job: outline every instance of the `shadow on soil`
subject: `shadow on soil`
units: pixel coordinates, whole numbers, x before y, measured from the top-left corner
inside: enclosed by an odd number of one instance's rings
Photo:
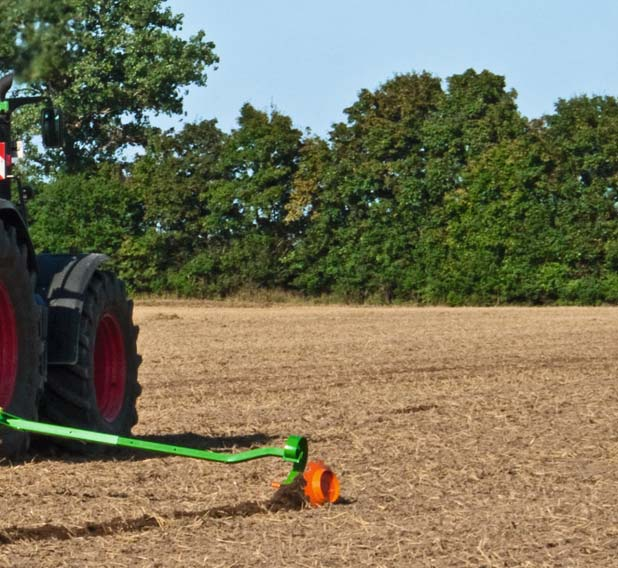
[[[233,505],[212,508],[199,511],[176,511],[167,515],[144,515],[134,518],[123,518],[117,517],[101,523],[88,523],[84,525],[71,527],[62,525],[47,524],[30,527],[12,526],[0,530],[0,545],[23,541],[68,540],[76,538],[108,536],[121,533],[139,532],[153,528],[163,528],[171,522],[187,519],[193,522],[201,520],[205,522],[209,519],[222,519],[234,517],[248,517],[259,514],[277,513],[284,511],[300,511],[308,507],[304,493],[304,479],[300,477],[288,486],[283,486],[276,491],[271,498],[265,501],[248,501]],[[346,505],[354,502],[347,499],[340,499],[337,504]]]
[[[30,453],[24,459],[14,463],[22,463],[26,461],[44,461],[49,460],[71,462],[100,461],[137,461],[167,456],[168,454],[129,448],[74,442],[69,442],[64,445],[49,437],[37,437],[32,440]],[[178,434],[168,434],[144,436],[139,436],[140,440],[155,442],[204,450],[231,452],[263,446],[271,442],[275,437],[262,433],[232,436],[204,436],[192,433],[180,433]],[[6,465],[9,462],[0,462]]]

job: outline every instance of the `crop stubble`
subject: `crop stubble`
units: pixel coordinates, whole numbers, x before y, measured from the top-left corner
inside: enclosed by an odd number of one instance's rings
[[[138,304],[143,393],[139,401],[140,421],[134,433],[158,440],[218,449],[240,449],[262,444],[281,445],[289,433],[308,435],[312,457],[322,457],[341,477],[343,503],[318,509],[269,506],[270,482],[287,474],[286,465],[274,459],[229,466],[178,458],[116,452],[98,458],[73,456],[44,448],[24,463],[0,467],[0,485],[4,504],[0,526],[0,564],[15,566],[176,566],[348,566],[612,566],[618,556],[618,415],[617,375],[618,311],[613,308],[511,308],[477,309],[279,306],[271,307],[232,307],[213,304],[168,301]]]

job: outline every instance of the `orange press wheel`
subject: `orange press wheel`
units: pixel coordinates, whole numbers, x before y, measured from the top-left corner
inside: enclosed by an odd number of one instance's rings
[[[340,485],[337,477],[330,468],[329,468],[321,461],[315,462],[308,462],[308,466],[303,475],[306,483],[304,490],[306,496],[312,506],[319,506],[327,503],[334,503],[338,500],[340,493]]]

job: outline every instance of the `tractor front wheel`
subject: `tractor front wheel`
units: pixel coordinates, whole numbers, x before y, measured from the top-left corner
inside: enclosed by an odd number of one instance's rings
[[[118,435],[127,435],[137,422],[136,401],[141,391],[137,379],[138,367],[141,361],[136,349],[137,329],[132,320],[132,302],[127,299],[123,283],[109,272],[96,272],[86,291],[80,326],[78,361],[76,365],[50,366],[41,411],[45,418],[54,423]],[[75,443],[67,442],[68,446],[75,449]]]
[[[27,419],[36,420],[38,416],[37,410],[43,379],[41,368],[42,345],[40,323],[41,308],[36,304],[34,293],[33,276],[28,268],[26,246],[18,243],[15,229],[0,222],[0,406],[8,412]],[[0,432],[0,457],[17,458],[24,454],[29,446],[29,434],[2,428]]]

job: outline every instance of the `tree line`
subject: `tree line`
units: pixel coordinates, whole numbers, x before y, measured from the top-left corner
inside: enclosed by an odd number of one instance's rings
[[[144,58],[176,57],[178,69],[139,80],[104,49],[100,54],[96,73],[82,61],[89,51],[68,53],[81,64],[79,73],[53,83],[53,69],[26,63],[30,80],[71,106],[70,152],[65,156],[37,156],[22,168],[37,180],[37,195],[30,203],[33,236],[39,250],[96,250],[110,254],[121,275],[135,291],[218,298],[246,289],[282,289],[310,297],[329,296],[348,301],[472,304],[521,303],[525,304],[618,302],[618,99],[610,96],[579,96],[558,101],[552,114],[531,120],[521,115],[514,90],[507,90],[505,78],[488,71],[468,70],[443,80],[427,72],[398,74],[375,89],[363,89],[325,139],[299,130],[285,113],[243,105],[234,130],[224,133],[213,119],[186,125],[178,132],[163,132],[149,125],[147,109],[175,113],[181,106],[180,86],[206,83],[206,68],[217,61],[213,45],[201,36],[169,43],[180,20],[156,0],[126,0],[104,5],[132,8],[111,18],[91,7],[104,3],[71,0],[70,4],[84,10],[81,21],[98,21],[98,28],[63,20],[65,13],[53,14],[80,45],[88,45],[89,34],[117,34],[114,46],[133,46],[136,65]],[[127,92],[117,108],[109,105],[118,89],[129,87],[149,96],[140,103]],[[120,150],[135,144],[143,150],[129,161]],[[23,133],[31,132],[32,116],[23,116]],[[151,46],[134,38],[148,29]],[[93,87],[86,98],[79,96],[90,80]],[[59,4],[38,3],[43,11]],[[54,19],[29,12],[24,17]],[[121,26],[122,17],[139,19]],[[9,64],[0,51],[0,68]],[[100,63],[111,56],[109,67]]]

